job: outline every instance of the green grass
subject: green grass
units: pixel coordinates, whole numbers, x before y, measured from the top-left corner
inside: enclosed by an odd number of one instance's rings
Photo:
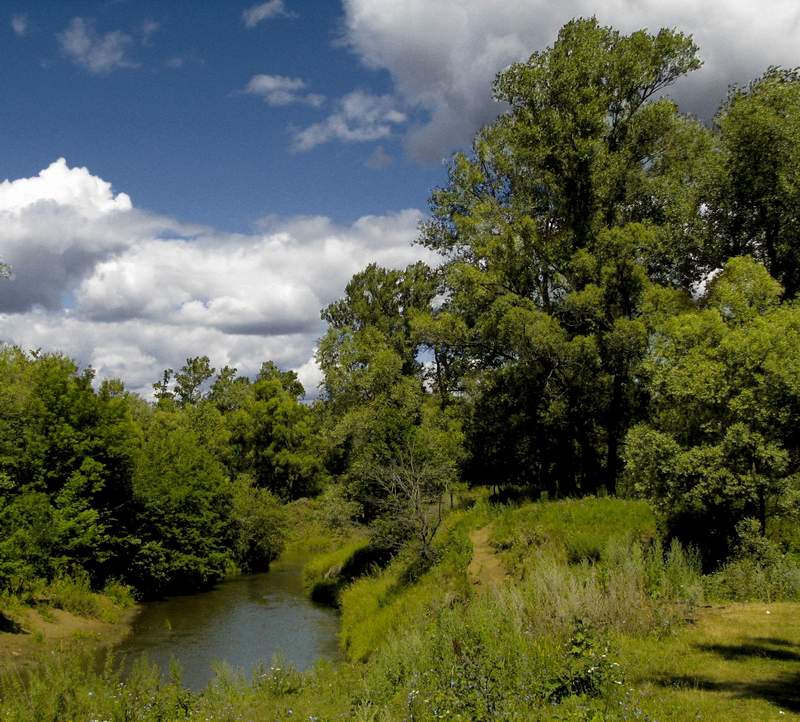
[[[334,606],[338,605],[339,593],[343,586],[361,573],[369,566],[370,552],[369,542],[365,535],[357,533],[351,538],[342,542],[334,548],[314,556],[303,566],[303,581],[305,590],[314,601]]]
[[[634,693],[630,695],[637,709],[651,718],[665,721],[694,719],[747,722],[800,719],[800,605],[791,603],[750,603],[711,607],[701,610],[695,621],[667,639],[619,637],[618,646],[627,671],[627,683]]]
[[[407,583],[407,574],[414,561],[401,554],[385,569],[357,580],[340,594],[342,616],[340,636],[342,647],[351,660],[364,660],[377,650],[393,631],[406,626],[413,626],[429,618],[441,608],[465,601],[471,593],[466,571],[472,552],[468,534],[470,530],[488,523],[491,513],[487,504],[481,503],[466,511],[462,510],[451,513],[445,520],[434,542],[439,558],[436,564],[412,583]]]
[[[154,669],[141,662],[131,679],[121,682],[111,664],[101,671],[72,654],[50,660],[25,683],[7,677],[0,682],[0,720],[55,719],[382,720],[736,720],[740,722],[800,718],[800,604],[732,604],[725,607],[701,606],[704,584],[696,557],[675,545],[664,551],[656,540],[654,519],[646,505],[607,498],[498,508],[483,502],[448,516],[435,541],[438,557],[433,567],[420,574],[407,554],[353,582],[341,593],[342,642],[352,662],[319,665],[301,674],[277,660],[247,677],[222,667],[209,687],[197,696],[181,688],[177,677],[160,681]],[[471,555],[470,532],[490,525],[499,553],[514,570],[508,583],[497,588],[473,586],[467,571]],[[327,550],[312,566],[313,575],[348,562],[359,549],[354,543]]]
[[[135,604],[132,587],[112,580],[101,591],[94,591],[85,575],[77,577],[59,577],[49,582],[41,580],[31,582],[23,589],[3,592],[0,596],[0,608],[6,616],[12,619],[34,608],[45,618],[49,613],[49,609],[60,609],[82,617],[92,618],[107,622],[116,623],[124,611]]]
[[[134,602],[131,588],[118,582],[110,582],[100,593],[92,591],[87,578],[72,578],[62,577],[52,581],[44,588],[42,597],[50,606],[70,612],[79,616],[94,618],[109,622],[116,623],[124,610],[132,606]]]
[[[548,547],[556,553],[563,555],[566,562],[599,561],[610,539],[622,538],[647,542],[656,538],[656,519],[649,505],[645,501],[623,500],[609,497],[589,498],[527,504],[517,508],[508,507],[499,511],[493,525],[494,529],[492,542],[498,549],[506,551],[505,558],[512,571],[517,571],[532,548]]]

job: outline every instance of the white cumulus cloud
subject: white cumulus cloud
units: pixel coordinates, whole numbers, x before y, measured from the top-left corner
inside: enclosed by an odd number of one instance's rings
[[[147,394],[163,368],[181,366],[187,357],[207,354],[215,366],[234,365],[244,374],[256,374],[262,362],[270,358],[284,368],[297,369],[312,394],[320,376],[313,360],[315,343],[324,330],[319,310],[342,294],[349,277],[372,261],[388,267],[402,267],[421,258],[435,262],[433,255],[413,243],[422,214],[418,209],[362,218],[342,226],[325,217],[265,218],[252,234],[231,234],[186,224],[135,208],[130,198],[84,168],[72,168],[61,158],[34,177],[0,182],[0,258],[12,265],[13,279],[0,281],[0,340],[31,349],[60,350],[97,369],[99,378],[120,377],[136,390]]]
[[[346,95],[338,101],[336,110],[324,120],[294,131],[292,148],[297,151],[307,151],[321,144],[335,140],[347,142],[362,142],[373,141],[390,137],[396,128],[407,121],[407,115],[397,108],[397,101],[390,95],[375,95],[357,90]]]
[[[324,101],[324,96],[314,93],[306,93],[306,82],[300,78],[295,78],[278,75],[260,74],[252,76],[242,92],[260,97],[270,106],[284,106],[296,103],[303,103],[318,108]]]
[[[268,19],[276,17],[292,17],[295,15],[289,12],[285,9],[284,0],[269,0],[266,2],[254,5],[248,8],[243,12],[242,16],[244,23],[247,28],[251,28]]]

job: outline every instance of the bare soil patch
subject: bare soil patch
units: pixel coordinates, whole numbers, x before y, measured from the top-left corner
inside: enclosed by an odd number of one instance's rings
[[[507,572],[501,560],[490,543],[491,531],[491,524],[482,528],[472,531],[469,536],[473,549],[473,556],[468,568],[468,574],[473,584],[482,589],[490,589],[502,584],[507,578]]]

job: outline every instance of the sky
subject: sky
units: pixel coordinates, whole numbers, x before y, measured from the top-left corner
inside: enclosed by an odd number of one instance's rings
[[[312,397],[321,377],[313,359],[316,341],[324,331],[318,310],[341,295],[350,276],[370,262],[398,268],[419,259],[437,262],[414,241],[432,188],[446,182],[446,162],[454,151],[468,149],[475,132],[503,111],[490,97],[495,73],[551,44],[560,26],[574,16],[593,16],[624,31],[674,27],[695,36],[705,66],[669,91],[683,109],[710,121],[729,85],[746,83],[771,65],[800,66],[800,5],[794,0],[595,0],[271,0],[256,3],[231,0],[1,0],[0,5],[0,259],[12,266],[13,278],[0,282],[0,340],[30,349],[61,351],[96,369],[98,378],[121,377],[131,389],[147,395],[164,367],[179,368],[187,357],[206,354],[217,368],[229,364],[252,376],[267,358],[298,372]]]

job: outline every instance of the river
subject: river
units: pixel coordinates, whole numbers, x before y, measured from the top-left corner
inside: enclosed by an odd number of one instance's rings
[[[213,676],[213,662],[222,662],[249,673],[260,661],[269,664],[273,656],[280,653],[285,661],[300,669],[309,668],[318,658],[337,659],[339,655],[337,636],[339,623],[337,611],[313,603],[304,595],[302,585],[302,558],[282,558],[273,564],[267,573],[230,578],[211,591],[146,603],[132,624],[132,632],[115,650],[128,661],[143,653],[166,673],[173,658],[181,665],[183,684],[196,692],[202,689]]]

